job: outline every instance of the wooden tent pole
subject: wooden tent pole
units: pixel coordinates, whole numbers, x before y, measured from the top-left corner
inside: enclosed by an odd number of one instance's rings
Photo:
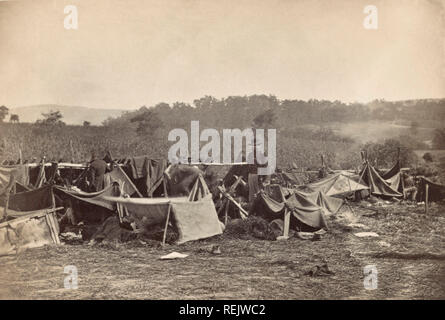
[[[429,187],[428,183],[426,183],[425,188],[425,193],[426,191],[425,198],[425,213],[428,214],[428,208],[429,192]]]
[[[280,185],[279,187],[281,199],[281,200],[284,205],[285,210],[284,211],[284,217],[283,222],[284,220],[283,233],[283,237],[286,239],[288,239],[289,235],[290,225],[290,217],[291,213],[286,206],[286,199],[282,190],[282,188]]]
[[[39,179],[36,183],[36,187],[39,188],[43,185],[44,176],[46,181],[45,170],[45,165],[46,159],[45,155],[42,159],[42,163],[39,172],[38,180]]]
[[[289,237],[290,221],[290,211],[285,206],[284,219],[284,224],[283,233],[283,237],[287,239]]]
[[[74,163],[75,161],[74,156],[74,152],[72,140],[70,139],[69,143],[70,147],[71,159],[71,163]],[[73,172],[73,167],[70,168],[69,184],[72,185],[73,185],[74,181],[73,176],[74,170]]]
[[[8,185],[5,191],[6,193],[6,201],[4,209],[4,213],[3,220],[5,221],[7,220],[9,203],[10,198],[11,190],[16,184],[16,180],[14,175],[10,179],[10,185]]]
[[[124,177],[128,178],[128,183],[132,188],[136,190],[137,195],[141,198],[143,198],[143,196],[138,189],[127,175],[123,169],[120,166],[116,165],[113,164],[113,169],[112,169],[113,171],[115,166],[119,172],[120,171],[121,174],[125,176]],[[121,194],[123,194],[123,190],[119,190],[121,191]],[[121,185],[122,189],[123,189],[123,184],[122,187]]]
[[[195,182],[189,195],[189,201],[194,201],[195,199],[196,193],[197,195],[197,190],[199,187],[199,177]]]
[[[406,196],[404,182],[403,172],[400,170],[399,169],[401,182],[402,189],[403,199],[406,200]],[[397,161],[400,167],[401,169],[402,167],[402,165],[400,159],[400,147],[398,147],[398,152]]]
[[[163,178],[163,183],[162,181],[163,185],[164,193],[164,197],[166,197],[167,199],[168,196],[166,182],[167,181],[164,173]]]
[[[7,210],[9,205],[10,191],[6,190],[7,193],[6,198],[6,203],[5,203],[3,219],[1,220],[6,221],[7,219],[8,214],[8,210]]]
[[[404,201],[406,198],[405,187],[404,182],[404,178],[402,170],[400,173],[401,184],[402,188],[403,197]]]
[[[358,188],[361,183],[362,178],[368,165],[368,161],[366,159],[365,164],[365,166],[362,171],[362,173],[361,173],[356,187]],[[371,196],[371,188],[369,188],[369,196]],[[361,194],[360,197],[361,199]]]
[[[169,203],[168,207],[168,211],[166,221],[163,235],[162,246],[165,246],[166,237],[167,233],[168,225],[170,216],[171,208],[171,203]]]
[[[366,168],[367,164],[368,164],[366,160],[366,165],[361,174],[358,181],[357,186],[358,188],[358,184],[360,184]]]

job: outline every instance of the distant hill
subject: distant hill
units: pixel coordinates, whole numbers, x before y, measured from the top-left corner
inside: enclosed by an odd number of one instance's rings
[[[52,110],[58,110],[62,113],[64,122],[68,124],[77,125],[82,125],[84,121],[88,121],[93,125],[101,125],[104,120],[110,117],[120,117],[125,110],[113,109],[103,109],[74,106],[68,106],[49,104],[39,105],[29,106],[10,108],[9,114],[18,114],[19,116],[20,122],[34,122],[39,119],[42,119],[42,113],[46,113]]]

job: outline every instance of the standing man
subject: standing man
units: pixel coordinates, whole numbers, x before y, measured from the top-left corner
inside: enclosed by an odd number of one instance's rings
[[[88,175],[90,184],[90,191],[93,192],[101,191],[104,187],[104,175],[106,171],[107,167],[107,163],[103,160],[97,158],[94,152],[92,152],[91,160],[88,171]]]

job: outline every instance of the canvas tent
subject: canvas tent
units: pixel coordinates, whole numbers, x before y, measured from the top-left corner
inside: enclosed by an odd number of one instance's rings
[[[326,195],[323,191],[306,192],[289,188],[282,187],[279,185],[268,185],[265,189],[267,195],[273,199],[279,202],[284,202],[288,199],[294,194],[303,201],[302,203],[307,200],[316,204],[321,207],[326,215],[335,214],[339,210],[343,203],[343,200],[330,196]]]
[[[321,191],[307,193],[296,190],[292,190],[291,195],[286,199],[278,194],[283,191],[267,192],[261,191],[258,195],[251,209],[251,213],[261,216],[267,220],[272,220],[283,217],[284,212],[286,207],[291,213],[293,218],[306,225],[315,229],[328,228],[325,218],[325,216],[336,213],[343,204],[342,200],[324,195]]]
[[[445,199],[445,185],[443,185],[433,182],[430,180],[424,177],[420,177],[418,187],[418,191],[416,200],[419,201],[426,201],[426,185],[428,185],[428,201],[440,201],[444,199]]]
[[[327,196],[341,197],[352,193],[356,191],[366,190],[370,188],[363,184],[356,181],[350,177],[340,172],[327,177],[323,179],[312,183],[305,186],[310,189],[315,192],[315,191],[319,191],[323,192]]]
[[[114,166],[112,170],[104,175],[105,184],[104,182],[105,189],[106,188],[114,183],[112,182],[117,182],[121,187],[122,192],[130,196],[135,196],[142,197],[141,193],[120,166]]]
[[[16,192],[27,191],[44,186],[46,184],[51,184],[58,178],[63,179],[63,175],[58,175],[61,171],[66,170],[63,172],[71,172],[73,168],[59,168],[59,164],[55,162],[51,163],[29,164],[21,164],[10,166],[0,166],[0,193],[6,182],[13,176],[16,182],[15,187],[20,189]],[[67,165],[75,165],[73,164],[64,164]]]
[[[390,179],[396,175],[400,173],[401,166],[400,165],[400,161],[397,161],[394,166],[385,172],[386,173],[381,174],[381,177],[386,180]]]
[[[315,198],[317,205],[319,205],[323,209],[326,215],[329,215],[337,213],[343,204],[343,201],[340,199],[326,195],[322,192],[320,191],[317,193],[310,193],[305,195],[312,199],[312,202]],[[303,193],[299,193],[303,195],[305,194]]]
[[[60,244],[59,235],[59,228],[56,216],[55,215],[55,209],[46,209],[44,210],[39,210],[6,222],[0,223],[0,256],[17,253],[24,249],[38,247],[49,244]]]
[[[167,167],[167,161],[164,159],[152,159],[147,156],[138,156],[125,159],[122,169],[132,181],[142,195],[146,197],[153,197],[158,188],[161,186],[164,181],[164,172]]]
[[[3,223],[0,223],[0,255],[16,253],[24,249],[36,247],[52,243],[59,244],[59,227],[55,212],[61,208],[55,208],[54,197],[51,186],[44,186],[44,187],[29,191],[22,192],[14,194],[9,193],[9,189],[5,189],[5,193],[0,199],[0,208],[1,212],[0,219]],[[13,173],[11,182],[16,178]]]
[[[128,217],[135,222],[141,228],[149,229],[157,225],[165,225],[168,220],[172,222],[179,234],[178,244],[193,240],[202,239],[221,234],[223,230],[219,221],[211,196],[201,175],[196,182],[192,191],[188,197],[160,198],[129,198],[102,196],[103,199],[110,202],[116,203],[121,219]]]
[[[395,165],[393,167],[383,174],[381,176],[387,183],[391,188],[400,192],[403,193],[402,177],[401,172],[401,168],[400,161],[397,161]]]
[[[9,195],[8,205],[7,209],[24,212],[40,210],[54,207],[55,205],[53,193],[52,186],[45,186],[40,188],[33,190]],[[3,198],[0,201],[0,206],[5,206],[6,202]]]
[[[402,194],[398,190],[398,186],[394,180],[394,186],[387,181],[379,175],[375,168],[370,165],[369,162],[366,162],[365,165],[360,174],[361,180],[365,182],[369,186],[371,194],[379,196],[394,197],[402,197]]]
[[[113,203],[108,201],[104,199],[104,196],[115,196],[120,194],[120,191],[118,185],[111,185],[100,191],[91,193],[84,192],[79,190],[72,190],[67,188],[56,186],[54,187],[54,191],[57,197],[62,200],[66,200],[68,199],[79,203],[88,206],[94,206],[104,208],[109,210],[114,211],[116,207]]]

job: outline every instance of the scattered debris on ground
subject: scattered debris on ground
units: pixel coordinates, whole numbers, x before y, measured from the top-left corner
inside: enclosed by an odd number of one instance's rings
[[[379,237],[379,235],[377,233],[373,232],[360,232],[358,233],[354,233],[355,236],[360,238],[369,237]]]
[[[173,252],[171,253],[160,257],[160,260],[166,260],[181,259],[185,258],[189,255],[176,252]]]
[[[324,276],[328,276],[336,274],[330,270],[327,264],[322,264],[324,265],[317,265],[313,267],[308,271],[304,274],[313,277]]]

